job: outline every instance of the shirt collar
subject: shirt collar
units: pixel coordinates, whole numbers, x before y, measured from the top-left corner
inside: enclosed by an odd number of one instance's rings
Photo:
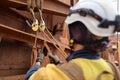
[[[94,51],[86,50],[78,50],[72,53],[71,54],[66,60],[69,61],[73,59],[80,58],[93,59],[99,59],[100,58],[100,54]]]

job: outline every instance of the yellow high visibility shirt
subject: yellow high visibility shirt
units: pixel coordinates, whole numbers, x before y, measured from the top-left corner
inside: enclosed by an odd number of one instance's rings
[[[112,70],[106,62],[102,59],[90,60],[91,59],[77,58],[79,59],[74,59],[69,62],[69,63],[71,62],[75,63],[80,67],[82,68],[84,74],[85,80],[96,80],[96,79],[100,73],[104,72],[102,71],[107,71],[111,73],[112,74],[106,74],[102,75],[102,79],[100,80],[112,80],[114,79]],[[43,67],[41,68],[32,75],[31,76],[29,79],[30,80],[71,80],[66,74],[59,69],[53,64],[49,64],[45,67]]]

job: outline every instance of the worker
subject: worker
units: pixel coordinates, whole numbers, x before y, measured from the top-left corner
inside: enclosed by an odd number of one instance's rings
[[[70,36],[71,53],[66,60],[69,62],[59,65],[49,64],[45,67],[41,67],[42,57],[40,60],[33,68],[35,69],[31,70],[31,69],[27,72],[26,77],[27,75],[26,80],[114,80],[115,78],[112,70],[105,60],[104,61],[101,57],[100,59],[100,53],[108,48],[108,42],[109,44],[108,36],[112,35],[115,31],[119,30],[119,24],[120,18],[117,14],[115,10],[112,5],[112,2],[109,0],[79,0],[74,6],[70,8],[70,12],[65,21],[68,25],[68,28]],[[56,60],[58,62],[59,64],[59,60]],[[54,57],[52,57],[54,59],[55,61]],[[35,68],[36,65],[36,70]]]

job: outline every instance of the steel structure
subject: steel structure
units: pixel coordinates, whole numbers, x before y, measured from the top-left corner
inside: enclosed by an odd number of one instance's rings
[[[26,72],[30,67],[31,66],[31,62],[30,62],[32,58],[31,59],[32,48],[34,44],[34,41],[36,36],[34,31],[26,24],[26,20],[32,21],[32,17],[28,9],[27,8],[27,0],[1,0],[0,3],[0,80],[23,80]],[[43,10],[42,10],[44,21],[45,19],[46,27],[50,30],[52,30],[54,25],[58,23],[63,23],[66,16],[67,16],[71,2],[70,0],[43,0]],[[56,46],[59,48],[63,48],[64,53],[62,54],[58,51],[56,53],[64,62],[67,55],[65,53],[69,53],[69,49],[68,45],[62,43],[58,41],[57,43],[53,38],[48,39],[42,32],[39,32],[38,36],[37,37],[37,45],[38,47],[43,45],[43,42],[46,42],[50,48],[56,49],[57,50]],[[43,61],[42,67],[43,66],[50,62],[49,61],[47,55]],[[38,18],[38,12],[35,10],[36,17]],[[76,2],[77,0],[73,1]]]
[[[33,61],[35,59],[33,54],[32,53],[32,49],[35,42],[36,35],[34,31],[27,25],[26,20],[32,21],[33,20],[32,16],[29,11],[27,7],[27,0],[1,0],[0,3],[0,80],[24,80],[24,76],[26,72],[31,66],[31,61]],[[44,0],[42,9],[43,17],[43,18],[49,31],[51,32],[56,24],[63,24],[62,26],[64,26],[63,22],[64,22],[65,18],[67,15],[69,11],[69,8],[70,6],[75,4],[78,0]],[[39,32],[37,38],[37,47],[45,47],[44,44],[45,41],[48,44],[49,48],[53,50],[63,61],[66,61],[67,53],[69,53],[70,49],[68,45],[58,40],[57,43],[54,39],[49,33],[45,31],[47,35],[46,37],[45,34],[43,32]],[[43,61],[42,67],[49,63],[48,56],[46,56]],[[103,53],[108,53],[100,55],[107,60],[109,60],[109,51]],[[38,20],[39,18],[39,14],[35,7],[35,14],[37,18]],[[118,57],[118,61],[120,58],[120,57]],[[62,51],[63,53],[60,52]]]

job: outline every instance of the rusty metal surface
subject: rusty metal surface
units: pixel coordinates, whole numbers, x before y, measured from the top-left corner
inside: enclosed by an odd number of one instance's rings
[[[15,40],[19,40],[27,43],[33,45],[34,43],[35,35],[34,34],[30,34],[16,29],[6,26],[2,24],[0,24],[0,32],[1,36],[3,36],[15,39]],[[48,42],[52,44],[57,44],[53,41],[49,41],[47,38],[43,37],[42,38],[42,34],[38,34],[40,35],[38,38],[38,44],[42,43],[42,41]],[[64,47],[69,49],[69,47],[64,45],[65,44],[62,45],[60,42],[61,46],[64,46]]]
[[[2,77],[0,77],[0,80],[24,80],[24,75],[16,75],[12,76]]]
[[[25,21],[28,20],[32,21],[32,17],[30,13],[29,11],[28,13],[27,7],[26,0],[1,0],[0,3],[0,7],[3,7],[1,8],[0,9],[0,80],[23,80],[24,76],[24,75],[26,72],[30,67],[31,55],[32,51],[32,47],[34,43],[35,38],[35,34],[30,27],[28,27]],[[64,20],[66,15],[68,14],[69,4],[64,1],[57,0],[55,1],[49,0],[45,0],[44,4],[43,5],[43,17],[45,21],[46,25],[46,27],[50,30],[52,30],[54,25],[58,23],[62,23]],[[48,43],[49,46],[64,62],[67,55],[68,54],[61,53],[55,46],[55,44],[58,48],[62,47],[64,52],[69,53],[69,49],[68,45],[66,45],[58,41],[56,44],[56,42],[51,36],[49,40],[42,32],[39,32],[38,36],[37,37],[37,45],[38,47],[43,46],[43,43],[44,41]],[[48,56],[44,57],[44,58],[42,66],[46,66],[47,63],[49,63],[49,59]],[[35,13],[38,19],[38,12],[35,12]]]
[[[35,32],[33,32],[31,28],[24,22],[27,20],[32,20],[32,17],[30,13],[27,9],[27,0],[1,0],[0,3],[0,43],[0,80],[24,80],[24,76],[26,72],[30,67],[31,55],[32,51],[32,47],[34,43],[35,37]],[[68,13],[70,5],[70,0],[44,0],[43,9],[43,17],[45,21],[46,25],[46,27],[50,30],[52,30],[57,23],[61,23],[60,24],[64,22],[64,20]],[[61,60],[65,61],[65,59],[70,52],[70,50],[69,46],[59,41],[56,44],[55,40],[50,37],[50,39],[49,39],[41,32],[40,31],[37,37],[37,45],[38,47],[43,46],[43,43],[44,41],[48,43],[48,45],[54,53],[55,53],[59,56]],[[48,56],[46,56],[43,61],[42,66],[47,66],[45,65],[49,63],[49,59]],[[104,53],[109,53],[107,52],[103,52],[102,56],[107,60],[109,60],[109,54],[107,54],[105,55]],[[59,47],[58,48],[62,47],[66,54],[60,52],[55,46],[55,45]],[[35,12],[35,13],[38,19],[38,12]],[[79,0],[74,0],[74,4],[75,3]],[[58,38],[58,35],[57,36]]]
[[[15,15],[15,12],[11,11],[13,10],[7,9],[5,7],[5,11],[4,9],[0,9],[1,10],[0,13],[1,13],[0,18],[1,18],[0,21],[0,25],[1,35],[8,36],[15,39],[20,40],[24,42],[26,42],[32,45],[33,45],[35,36],[34,33],[36,32],[33,32],[31,28],[27,26],[27,23],[26,25],[25,20],[31,17],[30,13],[28,12],[24,12],[24,17],[27,17],[25,18],[19,16],[21,15]],[[57,16],[53,16],[49,15],[45,14],[47,15],[44,15],[44,19],[46,23],[46,27],[50,28],[53,24],[54,25],[59,22],[63,21],[62,17]],[[47,42],[51,43],[46,37],[42,36],[44,34],[40,33],[38,34],[40,35],[38,39],[38,43],[41,43],[41,40],[47,41]],[[23,12],[21,11],[17,12],[21,14]],[[52,41],[53,43],[55,42],[53,41]],[[15,33],[17,34],[14,34]]]
[[[43,12],[48,13],[48,12],[52,14],[60,15],[65,16],[68,14],[69,8],[71,6],[67,5],[65,5],[69,3],[63,4],[66,3],[58,0],[53,1],[51,0],[44,0],[43,8]],[[1,1],[0,2],[0,6],[5,7],[9,7],[7,6],[15,8],[22,10],[27,10],[27,0],[3,0]]]
[[[17,74],[15,75],[19,74],[23,74],[27,72],[26,71],[29,69],[30,63],[30,59],[31,47],[25,43],[23,42],[18,41],[13,39],[8,38],[4,38],[1,40],[0,47],[0,76],[14,75]]]

